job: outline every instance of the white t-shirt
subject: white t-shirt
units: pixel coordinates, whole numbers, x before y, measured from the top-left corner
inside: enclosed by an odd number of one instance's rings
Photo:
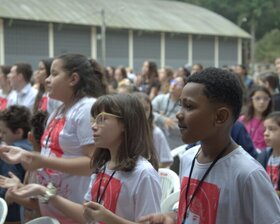
[[[272,182],[274,188],[278,193],[280,189],[278,188],[279,184],[280,169],[280,156],[275,156],[271,154],[267,163],[266,170]]]
[[[34,104],[36,96],[38,92],[36,89],[32,88],[31,84],[29,83],[27,84],[26,84],[24,88],[20,91],[16,91],[16,93],[17,94],[13,95],[13,99],[11,99],[11,104],[9,105],[21,105],[27,107],[32,111]]]
[[[173,157],[172,157],[170,148],[168,143],[164,134],[160,128],[156,126],[154,126],[153,131],[153,137],[155,148],[156,149],[158,158],[160,163],[173,162]]]
[[[82,146],[94,143],[90,119],[91,118],[90,111],[95,99],[92,98],[85,97],[81,99],[68,110],[64,116],[55,112],[49,117],[46,128],[41,140],[42,149],[40,154],[49,157],[54,157],[71,158],[83,156]],[[37,171],[38,175],[39,183],[46,186],[50,182],[54,183],[57,188],[59,189],[58,194],[68,199],[77,203],[82,203],[84,194],[87,190],[90,178],[89,176],[76,176],[49,169],[40,169]],[[69,220],[61,213],[50,205],[40,203],[40,207],[42,215],[48,215],[57,218],[62,223],[74,223]]]
[[[131,172],[117,171],[115,173],[108,185],[102,199],[102,203],[106,209],[110,209],[114,213],[119,216],[132,221],[136,221],[142,216],[160,212],[161,187],[158,173],[146,159],[140,157],[137,162],[136,167]],[[103,191],[107,184],[113,172],[106,167],[106,171],[102,179],[102,173],[92,175],[90,184],[87,192],[84,198],[87,201],[96,201],[100,180],[102,180],[102,183],[100,187],[100,195],[103,195]]]
[[[11,105],[15,104],[16,95],[17,95],[16,91],[15,90],[11,90],[7,95],[3,93],[3,91],[4,90],[0,89],[0,110],[3,110],[7,108]]]
[[[229,154],[219,160],[213,167],[200,188],[192,202],[189,209],[189,215],[185,223],[214,224],[232,224],[240,223],[252,224],[272,224],[280,223],[280,201],[270,182],[266,172],[261,165],[246,152],[240,145],[239,147]],[[186,151],[181,160],[180,175],[182,183],[178,215],[178,223],[182,222],[186,206],[185,197],[187,183],[192,161],[200,146],[200,144]],[[199,181],[209,167],[211,163],[201,164],[196,160],[194,165],[189,192],[193,193]]]

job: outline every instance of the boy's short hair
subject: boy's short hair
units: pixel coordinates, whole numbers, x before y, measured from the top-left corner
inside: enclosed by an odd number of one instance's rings
[[[265,120],[272,119],[279,127],[280,125],[280,111],[276,111],[272,112],[269,114],[268,115],[265,119]]]
[[[26,106],[13,105],[8,108],[0,112],[0,120],[4,122],[5,122],[6,126],[14,133],[16,132],[16,130],[20,128],[23,129],[23,134],[22,139],[26,139],[30,130],[30,125],[31,113],[29,109],[30,108],[24,107]]]
[[[234,74],[228,71],[216,68],[211,68],[211,67],[203,70],[195,75],[188,77],[187,83],[193,82],[194,83],[199,83],[204,85],[204,95],[208,98],[210,102],[217,103],[221,103],[227,105],[231,109],[233,116],[233,123],[238,119],[241,109],[242,105],[242,89],[238,80]]]
[[[47,118],[48,118],[48,113],[45,111],[36,111],[31,118],[31,131],[34,137],[36,144],[40,145],[40,141],[42,136],[44,132],[45,127]]]

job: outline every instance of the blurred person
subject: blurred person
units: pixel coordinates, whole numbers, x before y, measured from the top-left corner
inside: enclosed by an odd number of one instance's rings
[[[167,94],[169,91],[170,86],[170,82],[173,78],[173,70],[170,68],[167,67],[159,69],[159,77],[160,87],[159,94]]]
[[[184,86],[186,82],[186,78],[181,77],[177,77],[177,78],[171,81],[170,86],[169,93],[165,94],[161,94],[156,97],[152,100],[152,105],[153,107],[155,124],[161,128],[165,135],[171,149],[175,148],[183,144],[181,138],[180,131],[177,124],[176,114],[180,107],[179,98]]]
[[[132,82],[127,78],[127,74],[126,71],[124,67],[120,67],[116,68],[114,73],[114,77],[117,82],[117,86],[119,87],[121,85],[128,85]]]
[[[161,129],[154,124],[153,119],[154,119],[153,114],[153,108],[150,100],[147,94],[141,92],[137,92],[133,94],[140,102],[142,104],[145,111],[146,117],[148,121],[149,126],[152,132],[154,145],[156,150],[160,168],[165,168],[170,166],[173,162],[173,158],[170,151],[171,151],[165,136]]]
[[[30,64],[22,63],[17,63],[12,66],[9,74],[8,75],[8,79],[12,88],[16,91],[15,97],[13,100],[12,104],[20,105],[28,107],[32,112],[32,108],[33,109],[36,96],[38,91],[36,89],[32,88],[30,80],[31,80],[32,74],[32,69]]]
[[[14,100],[16,96],[16,92],[13,90],[12,89],[7,77],[10,72],[11,66],[9,66],[1,65],[0,68],[0,111],[5,109],[9,106],[13,104],[13,100]]]
[[[143,62],[142,71],[135,80],[135,84],[139,90],[139,91],[144,92],[149,95],[149,96],[151,100],[156,96],[157,96],[160,88],[160,84],[158,78],[158,74],[157,67],[156,63],[152,61],[147,60]]]
[[[48,59],[44,59],[38,62],[38,68],[37,81],[39,86],[38,88],[38,92],[36,96],[34,105],[33,109],[33,113],[37,112],[38,110],[41,111],[46,111],[50,114],[58,107],[62,104],[62,102],[49,98],[47,88],[46,81],[45,83],[46,78],[50,76],[50,70],[53,59],[54,58],[50,58]]]
[[[193,64],[191,70],[191,75],[195,74],[193,73],[198,73],[202,71],[203,70],[203,66],[201,64],[197,63],[195,64]]]
[[[249,76],[247,72],[247,68],[243,65],[239,64],[240,65],[236,65],[235,68],[234,72],[240,76],[244,84],[249,91],[252,87],[254,83],[252,78],[250,77]]]

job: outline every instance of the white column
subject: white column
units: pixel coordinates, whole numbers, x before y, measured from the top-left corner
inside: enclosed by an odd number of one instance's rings
[[[96,27],[91,27],[91,58],[95,59],[96,61],[97,57],[97,36]]]
[[[134,65],[133,54],[134,54],[133,43],[133,30],[129,30],[128,35],[128,63],[129,67],[133,69]]]
[[[161,61],[160,59],[161,63],[161,67],[164,67],[165,65],[165,33],[163,32],[161,32],[160,48],[161,49],[160,52],[161,56],[160,54],[161,58],[160,56]]]
[[[49,23],[48,29],[49,41],[49,57],[54,57],[54,34],[53,23]]]
[[[5,57],[4,44],[4,24],[3,19],[0,19],[0,65],[4,65],[5,63],[5,59],[4,55]]]
[[[193,64],[193,41],[192,36],[190,33],[188,36],[188,64],[191,65]]]
[[[215,36],[214,43],[214,66],[218,68],[219,66],[219,40],[218,36]]]
[[[242,64],[242,39],[240,38],[238,38],[237,49],[237,64]]]

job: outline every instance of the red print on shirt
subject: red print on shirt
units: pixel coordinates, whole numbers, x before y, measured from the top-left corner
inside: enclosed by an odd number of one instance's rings
[[[47,127],[41,139],[42,151],[48,151],[49,148],[50,152],[50,155],[45,155],[50,157],[54,156],[59,157],[61,158],[64,153],[59,143],[59,136],[65,124],[65,117],[61,117],[63,118],[53,118]],[[50,169],[45,169],[46,172],[50,174],[57,172]]]
[[[189,207],[188,215],[185,223],[200,224],[215,224],[216,220],[218,205],[219,200],[220,190],[216,185],[210,183],[204,182],[203,183],[200,188],[196,194],[194,199]],[[178,213],[178,224],[182,223],[184,215],[186,208],[186,202],[185,198],[187,182],[188,182],[188,178],[184,177],[182,182],[182,186],[180,196],[179,208]],[[195,179],[191,179],[189,191],[188,196],[189,201],[198,184],[199,180]]]
[[[47,111],[48,97],[47,96],[43,96],[40,101],[38,106],[38,110],[43,111]]]
[[[101,195],[105,195],[101,198],[101,204],[106,208],[115,213],[118,199],[122,185],[120,180],[116,179],[113,177],[108,184],[109,179],[111,178],[105,172],[103,176],[102,173],[98,173],[95,181],[91,190],[91,193],[92,201],[96,202],[97,199],[98,189],[100,185],[100,191],[99,189],[100,195]],[[106,189],[105,193],[103,194],[104,188],[108,185]],[[102,181],[101,186],[100,183],[101,179]]]
[[[266,170],[268,174],[271,179],[271,181],[273,185],[274,189],[278,191],[279,189],[278,190],[279,174],[279,166],[275,165],[268,165],[266,169]]]
[[[3,110],[7,108],[7,104],[8,100],[6,98],[0,97],[0,110]]]

